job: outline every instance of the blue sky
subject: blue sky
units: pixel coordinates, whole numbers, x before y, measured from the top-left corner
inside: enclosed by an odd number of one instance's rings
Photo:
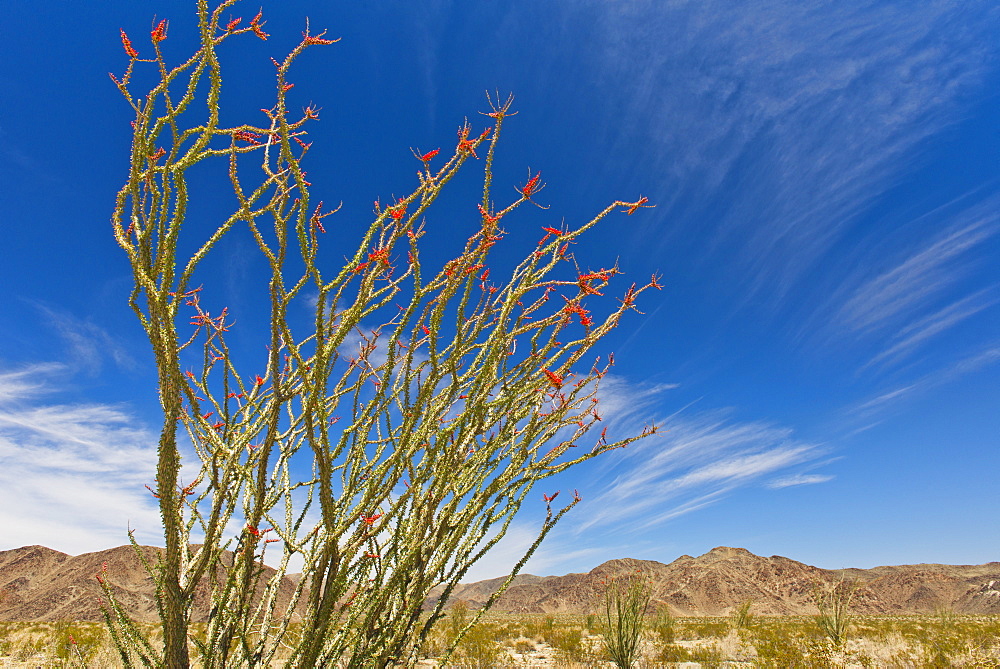
[[[222,113],[234,119],[270,105],[271,57],[282,57],[300,38],[306,19],[340,43],[308,51],[295,68],[292,104],[322,106],[307,169],[321,199],[345,203],[337,222],[345,239],[370,212],[372,200],[409,191],[417,166],[409,147],[450,149],[465,116],[481,130],[486,90],[517,96],[497,162],[497,186],[522,184],[530,166],[549,184],[539,199],[552,208],[523,213],[505,228],[530,251],[543,225],[584,222],[611,201],[646,196],[657,207],[605,220],[576,250],[594,268],[619,262],[629,283],[659,271],[663,283],[604,345],[619,362],[606,389],[606,414],[620,435],[655,419],[666,432],[568,472],[535,493],[505,543],[472,576],[498,576],[530,538],[544,509],[540,493],[577,488],[585,498],[527,566],[535,574],[581,572],[617,556],[668,561],[724,544],[828,567],[928,562],[977,563],[1000,559],[995,513],[1000,501],[1000,129],[1000,12],[994,3],[593,0],[566,2],[263,2],[269,41],[235,40],[223,52],[227,71]],[[153,17],[170,19],[167,54],[188,54],[194,34],[193,2],[144,1],[89,3],[10,3],[0,20],[4,38],[0,119],[0,518],[3,549],[38,543],[74,554],[125,543],[129,523],[141,541],[156,543],[158,514],[143,484],[152,482],[157,413],[149,346],[126,302],[132,276],[108,224],[114,196],[126,174],[131,114],[107,75],[127,65],[117,31],[124,27],[142,54]],[[249,326],[256,317],[244,292],[255,270],[248,247],[235,242],[219,250],[216,293]],[[476,222],[432,209],[427,221],[443,250],[450,230]],[[232,13],[249,21],[259,6],[242,5]]]

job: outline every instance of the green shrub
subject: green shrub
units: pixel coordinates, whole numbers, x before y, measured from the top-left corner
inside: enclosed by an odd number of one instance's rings
[[[629,668],[638,659],[646,609],[650,599],[650,587],[639,575],[632,575],[613,580],[608,584],[604,600],[604,647],[612,662],[619,668]]]

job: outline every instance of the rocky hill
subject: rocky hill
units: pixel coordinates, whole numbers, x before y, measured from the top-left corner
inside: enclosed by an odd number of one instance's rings
[[[779,556],[761,557],[740,548],[718,547],[699,557],[682,556],[670,563],[619,558],[605,563],[587,573],[543,577],[521,574],[494,607],[499,611],[526,613],[583,613],[594,610],[609,580],[638,572],[651,586],[655,606],[667,606],[675,616],[726,615],[745,601],[752,601],[752,612],[759,615],[815,614],[811,596],[817,585],[832,584],[846,578],[860,585],[853,610],[862,614],[908,614],[952,610],[958,613],[1000,614],[1000,561],[976,566],[956,566],[928,564],[860,569],[825,570]],[[0,552],[0,620],[100,620],[99,601],[104,595],[94,576],[108,563],[107,574],[118,598],[140,621],[156,620],[152,585],[130,545],[74,557],[39,545]],[[472,606],[480,605],[502,584],[503,578],[458,585],[450,600],[464,600]],[[195,620],[205,619],[208,601],[202,592],[196,598]],[[295,575],[286,577],[280,596],[287,601],[297,582]],[[143,547],[148,560],[155,562],[162,549]]]
[[[158,620],[154,597],[154,587],[133,547],[127,546],[73,556],[38,545],[0,552],[0,620],[33,621],[73,620],[88,621],[103,620],[99,603],[106,597],[95,576],[104,571],[117,601],[138,621],[151,622]],[[206,588],[199,588],[195,595],[194,621],[207,620],[209,601]],[[278,595],[279,602],[288,602],[295,587],[295,580],[286,576]],[[142,546],[143,554],[150,564],[156,563],[164,549]],[[275,572],[264,566],[266,578]]]
[[[758,615],[803,615],[817,612],[811,598],[817,585],[832,585],[845,578],[860,585],[855,597],[853,611],[866,614],[911,614],[950,610],[960,613],[1000,614],[1000,561],[977,566],[923,565],[894,566],[865,569],[824,570],[780,556],[762,557],[740,548],[718,547],[699,557],[683,556],[668,564],[652,561],[621,559],[609,561],[584,574],[572,574],[515,581],[494,607],[499,611],[526,613],[579,613],[593,609],[600,600],[608,580],[639,572],[651,586],[654,605],[667,606],[675,616],[724,616],[746,601],[753,602],[751,611]],[[464,600],[473,606],[480,605],[501,582],[500,578],[459,586],[450,598]]]

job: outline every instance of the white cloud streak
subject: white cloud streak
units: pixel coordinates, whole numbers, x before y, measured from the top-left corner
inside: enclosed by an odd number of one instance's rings
[[[982,219],[958,228],[949,230],[898,264],[863,283],[842,305],[836,318],[843,326],[851,330],[864,332],[888,326],[921,311],[926,304],[961,278],[961,269],[955,266],[959,259],[996,232],[996,228],[989,219]],[[949,317],[953,318],[956,311],[975,313],[956,303],[945,309],[953,312]],[[943,312],[935,320],[945,320]]]
[[[636,531],[654,526],[714,503],[736,488],[752,484],[790,467],[814,460],[824,452],[820,446],[795,439],[792,430],[760,422],[733,422],[726,411],[707,411],[690,415],[678,414],[667,421],[664,435],[635,442],[619,455],[616,465],[606,470],[609,474],[617,472],[587,506],[590,514],[575,527],[578,534],[595,530]]]
[[[853,430],[857,432],[872,427],[871,421],[890,412],[913,397],[1000,362],[1000,345],[994,343],[975,352],[922,376],[903,386],[883,391],[874,397],[857,403],[847,408],[844,413],[852,418],[861,420],[867,423],[863,428]]]
[[[831,475],[809,474],[797,474],[776,479],[768,483],[767,487],[773,489],[779,489],[797,486],[817,484],[827,482],[835,478]]]
[[[127,350],[106,330],[92,322],[83,320],[64,312],[35,302],[35,307],[45,315],[51,325],[62,338],[68,347],[66,364],[91,374],[96,374],[101,371],[105,358],[110,358],[120,369],[133,370],[137,368],[137,363]]]
[[[595,64],[621,104],[615,108],[614,132],[647,138],[651,160],[642,160],[643,171],[659,176],[658,219],[671,221],[673,234],[659,235],[665,245],[696,244],[701,253],[732,253],[736,263],[727,279],[743,293],[779,301],[816,269],[857,221],[857,216],[919,163],[923,141],[962,119],[965,95],[983,84],[997,62],[997,49],[990,33],[1000,10],[994,3],[871,4],[847,0],[765,0],[748,4],[714,0],[694,3],[677,0],[590,2],[601,26],[594,49],[599,56]],[[684,221],[698,226],[699,235],[686,235]],[[649,244],[646,230],[640,243]]]
[[[889,365],[906,357],[928,340],[937,335],[942,333],[968,318],[997,303],[997,298],[988,298],[985,289],[961,299],[903,328],[890,342],[890,346],[872,358],[864,367],[868,367],[878,364]]]
[[[0,494],[0,523],[4,528],[4,541],[9,548],[37,544],[75,554],[125,544],[129,527],[137,529],[136,538],[145,543],[158,543],[160,521],[158,511],[144,484],[151,482],[155,474],[155,435],[145,428],[134,426],[132,416],[117,407],[95,404],[39,404],[38,397],[49,390],[45,380],[63,369],[54,365],[37,365],[0,374]]]

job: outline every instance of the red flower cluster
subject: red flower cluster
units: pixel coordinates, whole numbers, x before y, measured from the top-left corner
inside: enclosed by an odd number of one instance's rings
[[[593,324],[593,320],[588,316],[589,311],[577,304],[569,303],[564,307],[563,312],[567,314],[576,314],[579,316],[581,325],[588,327]]]
[[[498,222],[501,217],[498,215],[490,215],[487,209],[484,208],[482,204],[478,204],[478,209],[484,220],[488,225],[493,226]]]
[[[120,29],[122,42],[125,50],[128,55],[133,59],[138,57],[138,53],[133,47],[130,40],[124,30],[125,29]]]
[[[166,34],[168,22],[165,19],[160,21],[158,25],[152,30],[151,35],[152,41],[155,43],[161,42],[167,38],[167,34]]]
[[[519,190],[525,198],[530,198],[533,194],[538,192],[539,186],[540,172],[535,175],[536,176],[530,178],[528,182],[521,188]]]
[[[259,11],[252,21],[250,27],[254,32],[260,39],[265,40],[270,36],[261,29],[264,24],[259,22],[262,15],[262,11]]]
[[[250,144],[256,145],[260,145],[259,135],[250,131],[242,130],[233,133],[233,138],[236,140],[244,141]]]

